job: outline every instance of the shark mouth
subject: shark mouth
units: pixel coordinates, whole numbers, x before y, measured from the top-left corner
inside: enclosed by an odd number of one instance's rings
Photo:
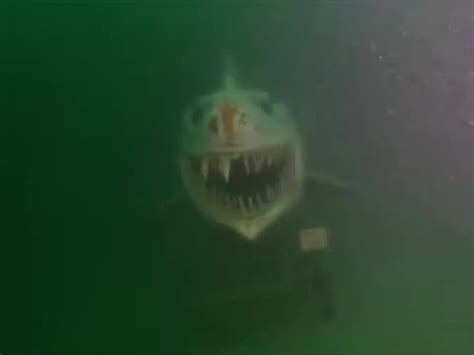
[[[199,200],[205,202],[207,206],[225,213],[242,217],[252,218],[262,214],[294,188],[297,175],[297,167],[294,150],[289,144],[273,147],[242,152],[228,153],[213,153],[198,155],[188,155],[185,159],[188,163],[188,186],[199,194]]]

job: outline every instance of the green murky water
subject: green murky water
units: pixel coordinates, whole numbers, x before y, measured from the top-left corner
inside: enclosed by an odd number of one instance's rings
[[[474,27],[472,2],[424,1],[415,2],[309,1],[234,1],[224,5],[213,1],[68,1],[29,2],[3,5],[2,27],[7,36],[2,73],[13,80],[8,90],[12,114],[5,115],[7,197],[13,197],[10,209],[23,217],[9,220],[14,238],[5,238],[5,278],[7,286],[2,291],[6,305],[0,338],[0,353],[33,352],[159,353],[156,323],[158,284],[153,282],[153,246],[160,237],[157,207],[180,187],[173,154],[182,111],[190,99],[219,85],[222,51],[233,52],[246,85],[264,88],[278,96],[293,109],[306,136],[309,163],[354,182],[358,198],[352,201],[343,239],[338,239],[330,255],[338,317],[311,327],[299,322],[257,328],[235,343],[218,351],[227,354],[414,354],[469,354],[473,353],[473,147]],[[196,339],[196,351],[208,352],[200,339]],[[176,344],[194,335],[176,334]]]

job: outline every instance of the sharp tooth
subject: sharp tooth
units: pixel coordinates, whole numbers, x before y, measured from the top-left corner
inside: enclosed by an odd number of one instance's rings
[[[227,181],[229,180],[230,170],[230,158],[225,156],[221,156],[219,160],[219,169],[222,173],[225,178],[226,182]]]
[[[240,207],[240,209],[244,211],[245,210],[244,201],[243,203],[243,199],[240,195],[238,198],[238,202]]]
[[[225,195],[225,204],[227,205],[231,205],[231,200],[230,195],[226,194]]]
[[[201,160],[201,172],[205,180],[206,179],[207,179],[209,168],[209,162],[207,158],[205,157],[204,156]]]
[[[263,203],[262,199],[258,193],[256,196],[256,208],[259,208]]]
[[[250,197],[248,198],[249,206],[249,210],[253,210],[254,209],[254,205],[252,197]]]
[[[245,169],[247,174],[250,174],[250,168],[249,159],[248,155],[243,155],[243,160],[245,167]]]
[[[273,158],[271,154],[272,153],[268,154],[266,158],[267,158],[267,165],[270,166],[272,164]]]
[[[254,166],[256,171],[260,171],[262,165],[264,161],[264,156],[261,154],[256,153],[253,157]]]

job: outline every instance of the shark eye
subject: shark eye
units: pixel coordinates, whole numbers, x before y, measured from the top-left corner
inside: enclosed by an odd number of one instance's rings
[[[207,108],[206,106],[199,103],[194,103],[189,109],[188,113],[189,121],[193,126],[197,126],[201,124],[202,124],[203,120],[206,116],[207,112]]]
[[[239,123],[245,125],[249,122],[248,121],[245,113],[242,113],[240,116]]]

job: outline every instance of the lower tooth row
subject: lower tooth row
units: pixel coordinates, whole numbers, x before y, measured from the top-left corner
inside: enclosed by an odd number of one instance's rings
[[[212,200],[216,203],[223,203],[224,205],[237,207],[244,211],[251,211],[257,209],[265,204],[261,195],[259,194],[255,195],[255,197],[251,197],[245,198],[241,196],[236,196],[232,197],[226,193],[225,195],[218,193],[214,188],[211,191]],[[274,189],[267,187],[267,200],[271,201],[275,198],[276,194]]]

